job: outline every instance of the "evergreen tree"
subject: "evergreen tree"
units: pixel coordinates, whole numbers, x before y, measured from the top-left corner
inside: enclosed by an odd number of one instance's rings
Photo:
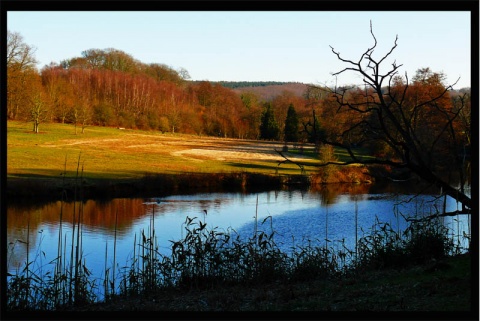
[[[287,114],[285,122],[285,128],[284,137],[286,142],[297,142],[299,138],[299,122],[297,114],[293,104],[290,104],[288,108]]]
[[[280,131],[273,112],[270,103],[266,103],[264,111],[262,115],[260,127],[260,138],[263,139],[274,140],[278,140]]]
[[[307,141],[310,143],[314,143],[317,145],[324,140],[326,135],[325,131],[320,125],[320,123],[315,113],[315,110],[312,110],[312,115],[313,125],[311,120],[310,119],[307,123],[303,123],[303,129],[300,133],[305,133],[307,137]]]
[[[325,137],[325,132],[323,128],[320,125],[319,121],[317,117],[315,117],[314,120],[314,124],[312,127],[311,136],[310,134],[309,141],[311,143],[315,143],[316,145],[320,143]]]

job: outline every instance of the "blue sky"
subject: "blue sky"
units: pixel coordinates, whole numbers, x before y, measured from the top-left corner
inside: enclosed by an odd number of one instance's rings
[[[357,61],[362,53],[374,43],[370,31],[370,19],[378,44],[373,57],[381,58],[391,49],[398,34],[398,46],[386,62],[383,70],[387,71],[393,61],[404,65],[399,71],[411,78],[419,68],[428,67],[436,72],[444,72],[449,84],[461,77],[455,89],[471,86],[471,55],[470,12],[464,11],[271,11],[56,11],[11,11],[6,13],[8,31],[20,32],[26,43],[36,48],[35,56],[40,68],[49,63],[80,56],[82,51],[94,48],[100,49],[113,48],[124,51],[143,63],[163,63],[175,69],[184,68],[189,72],[192,80],[227,81],[291,81],[332,86],[336,79],[330,74],[339,71],[348,66],[339,61],[329,47],[334,47],[344,58]],[[362,78],[351,73],[344,73],[336,80],[338,84],[362,84]]]

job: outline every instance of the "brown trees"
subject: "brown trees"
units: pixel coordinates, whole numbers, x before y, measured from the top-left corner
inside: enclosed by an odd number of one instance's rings
[[[36,61],[34,57],[35,49],[24,42],[22,37],[19,33],[7,31],[7,115],[9,119],[21,119],[33,122],[33,132],[38,134],[40,123],[48,121],[50,110],[44,92],[40,77],[35,67]]]
[[[74,97],[73,90],[68,82],[67,75],[67,71],[57,65],[51,65],[43,68],[41,73],[43,88],[48,98],[48,103],[50,106],[52,111],[51,115],[53,120],[64,124],[73,105]]]
[[[260,135],[260,122],[263,110],[263,107],[259,96],[252,92],[244,92],[239,95],[243,105],[243,108],[240,116],[242,120],[242,124],[244,124],[242,132],[243,133],[242,138],[249,138],[258,139]]]
[[[34,89],[37,88],[42,88],[37,86],[38,78],[38,73],[33,69],[27,69],[23,71],[21,69],[14,67],[13,68],[7,67],[7,118],[15,120],[27,120],[29,113],[29,109],[36,93]]]
[[[42,89],[45,93],[42,106],[51,110],[50,121],[75,124],[75,133],[80,123],[83,131],[88,124],[137,129],[149,129],[203,135],[210,135],[237,138],[258,138],[260,120],[264,102],[258,97],[249,93],[242,95],[217,83],[203,82],[188,82],[188,71],[182,68],[176,70],[163,64],[143,64],[124,52],[111,49],[91,49],[83,51],[80,56],[65,60],[58,64],[52,63],[41,70]],[[26,90],[35,86],[25,86],[25,80],[33,80],[26,71],[36,75],[35,69],[22,71],[16,79],[17,74],[9,69],[9,92],[10,90],[8,107],[10,118],[15,118],[20,112],[21,106],[30,106],[35,92]],[[275,113],[285,114],[289,105],[294,104],[295,108],[301,112],[304,107],[304,99],[296,94],[284,92],[273,102]],[[22,112],[23,119],[27,115]]]
[[[241,133],[244,126],[243,121],[240,116],[243,108],[242,102],[239,96],[231,90],[220,85],[221,84],[216,84],[213,88],[213,105],[216,110],[216,115],[219,132],[222,137],[229,137],[238,138],[243,135]]]
[[[73,70],[69,72],[69,82],[73,92],[75,98],[71,109],[70,110],[70,121],[74,124],[75,130],[75,134],[77,134],[77,125],[81,124],[82,133],[84,133],[84,130],[90,121],[91,120],[93,100],[92,102],[92,88],[89,83],[90,78],[91,74],[90,69],[85,72],[81,70]]]
[[[29,99],[25,100],[21,110],[21,115],[23,120],[30,121],[33,123],[33,132],[37,134],[40,132],[39,128],[41,123],[47,122],[50,118],[51,111],[48,104],[48,100],[43,90],[40,77],[37,73],[33,73],[35,74],[30,75],[29,88],[24,90],[24,91],[28,98]]]
[[[238,95],[231,90],[218,84],[212,85],[210,82],[204,81],[192,86],[192,88],[197,98],[199,115],[203,124],[204,133],[212,136],[233,137],[237,138],[243,136],[247,130],[245,128],[245,120],[242,116],[242,112],[244,108],[242,101]]]
[[[448,94],[453,86],[444,86],[441,74],[430,73],[428,69],[420,70],[411,85],[408,81],[408,77],[400,78],[397,70],[402,66],[393,61],[389,70],[381,69],[397,46],[398,36],[389,52],[377,59],[373,56],[377,42],[371,26],[370,31],[374,41],[373,46],[367,49],[357,61],[346,59],[331,46],[331,50],[338,59],[348,66],[333,75],[337,76],[346,72],[353,72],[362,76],[365,88],[361,90],[357,88],[331,88],[330,91],[336,102],[336,115],[346,111],[343,120],[344,128],[338,134],[325,139],[325,143],[345,149],[350,156],[350,161],[341,164],[359,163],[366,164],[383,164],[398,168],[407,169],[425,181],[441,188],[444,193],[455,199],[463,205],[462,212],[470,213],[472,204],[471,198],[465,193],[463,183],[458,188],[445,178],[444,170],[462,177],[462,165],[458,160],[458,149],[463,143],[458,136],[456,124],[466,107],[465,102],[458,101],[454,109]],[[372,150],[372,158],[367,160],[361,159],[355,151],[354,147],[363,144],[377,150],[381,145],[385,150],[384,154]]]

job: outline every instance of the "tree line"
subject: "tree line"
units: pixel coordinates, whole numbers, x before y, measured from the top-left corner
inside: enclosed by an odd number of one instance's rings
[[[254,139],[262,138],[260,131],[260,121],[267,104],[271,105],[282,131],[288,107],[293,104],[298,110],[305,109],[305,99],[288,92],[283,93],[268,103],[260,99],[256,94],[249,92],[239,94],[219,83],[189,81],[188,71],[181,69],[177,70],[162,64],[143,64],[124,52],[114,49],[92,49],[83,51],[79,57],[75,57],[45,66],[39,71],[35,68],[34,48],[24,43],[21,34],[8,31],[7,88],[7,119],[31,121],[34,125],[33,130],[38,133],[41,122],[56,122],[72,124],[83,132],[87,126],[95,125],[191,134]],[[280,139],[280,135],[276,135],[268,139]]]
[[[233,89],[237,88],[254,87],[262,87],[269,86],[282,85],[287,84],[292,82],[265,81],[219,81],[213,83],[218,83],[225,87]]]

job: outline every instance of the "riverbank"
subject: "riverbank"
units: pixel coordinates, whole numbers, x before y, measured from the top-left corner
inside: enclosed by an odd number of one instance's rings
[[[56,178],[32,176],[18,177],[7,179],[6,197],[13,201],[28,198],[49,201],[53,200],[94,199],[107,199],[129,197],[149,197],[165,195],[193,193],[197,191],[206,192],[253,192],[294,188],[307,189],[323,184],[334,183],[361,184],[371,184],[375,179],[364,169],[353,171],[349,169],[349,174],[341,174],[340,170],[331,174],[331,180],[326,181],[323,174],[298,175],[300,174],[283,175],[246,172],[214,173],[147,174],[140,178],[121,179],[68,177],[60,175]]]
[[[106,303],[100,303],[79,307],[66,311],[57,311],[59,315],[68,316],[72,311],[78,317],[91,314],[96,319],[132,316],[138,318],[147,315],[148,311],[166,311],[175,312],[170,315],[162,314],[162,318],[193,317],[202,316],[202,311],[221,312],[233,311],[240,312],[236,317],[253,317],[248,311],[255,311],[255,316],[294,319],[302,319],[306,317],[305,311],[323,311],[321,318],[342,318],[346,316],[355,319],[364,316],[370,318],[382,317],[389,318],[402,316],[402,312],[406,312],[405,317],[418,317],[422,319],[474,319],[475,314],[478,320],[478,287],[473,286],[471,274],[472,270],[470,254],[463,254],[401,269],[384,269],[336,279],[327,280],[319,278],[307,279],[303,281],[276,282],[254,286],[221,286],[200,290],[186,290],[176,289],[139,297],[117,297]],[[228,318],[233,315],[220,314],[217,316]],[[276,315],[276,311],[288,311]],[[218,314],[204,314],[213,317]],[[128,311],[136,313],[130,315]]]

